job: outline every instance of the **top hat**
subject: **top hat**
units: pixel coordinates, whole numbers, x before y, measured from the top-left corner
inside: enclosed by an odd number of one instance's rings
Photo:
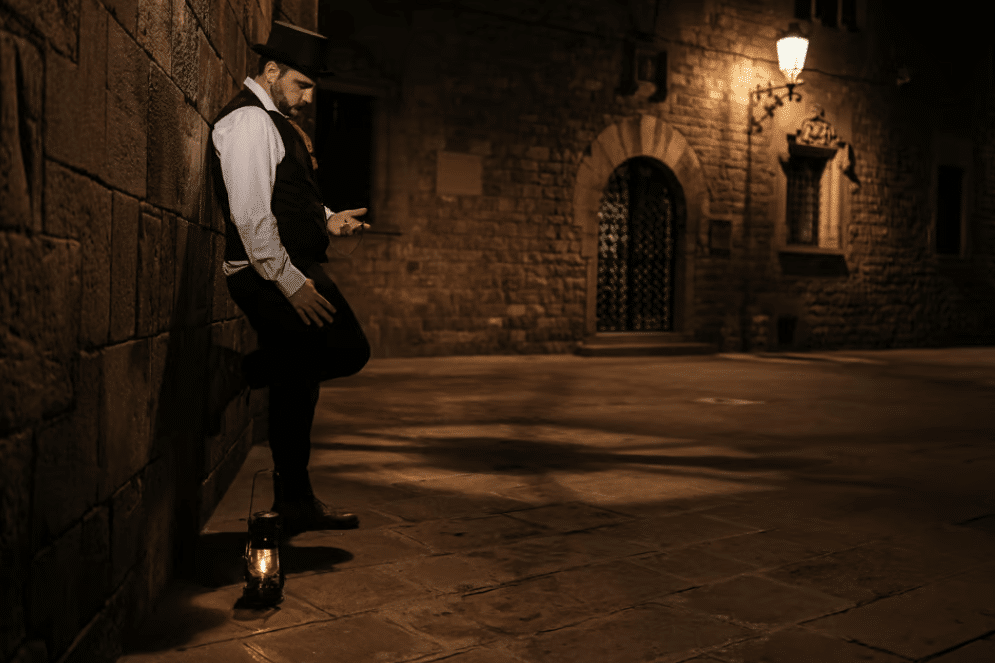
[[[266,44],[255,44],[251,49],[263,57],[283,63],[311,78],[332,75],[326,64],[326,52],[328,39],[322,35],[285,22],[275,21],[273,25]]]

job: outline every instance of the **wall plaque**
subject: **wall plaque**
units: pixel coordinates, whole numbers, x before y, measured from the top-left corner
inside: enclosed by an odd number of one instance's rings
[[[451,152],[439,151],[437,155],[437,170],[436,191],[438,195],[482,195],[482,159],[479,155]]]

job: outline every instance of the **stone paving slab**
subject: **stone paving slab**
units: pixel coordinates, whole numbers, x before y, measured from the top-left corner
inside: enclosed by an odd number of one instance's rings
[[[964,646],[955,649],[932,660],[938,663],[989,663],[995,660],[995,641],[987,639],[972,642]]]
[[[693,652],[723,644],[747,635],[749,631],[743,627],[706,616],[686,612],[667,606],[647,604],[603,617],[595,618],[575,626],[537,635],[531,639],[518,641],[515,653],[525,661],[537,663],[575,663],[579,661],[615,661],[622,662],[655,661],[677,661]]]
[[[788,583],[810,587],[837,596],[864,603],[916,587],[962,568],[966,565],[952,556],[932,553],[925,549],[899,547],[883,542],[876,542],[784,566],[768,572],[768,577]]]
[[[436,652],[442,648],[426,637],[413,634],[386,620],[374,615],[359,615],[321,623],[305,625],[297,629],[288,629],[255,637],[248,643],[251,648],[273,663],[327,663],[331,661],[374,661],[386,663],[395,663]]]
[[[825,617],[806,623],[808,627],[834,636],[857,641],[916,660],[948,650],[962,643],[987,636],[995,632],[995,593],[991,592],[995,584],[995,564],[984,567],[835,615]]]
[[[796,627],[792,627],[714,651],[710,655],[715,660],[730,663],[839,663],[844,661],[856,663],[904,663],[907,659],[889,653],[876,650],[858,643],[838,639]]]
[[[763,577],[748,575],[742,575],[714,584],[695,588],[669,597],[668,603],[728,619],[754,628],[796,623],[813,617],[837,612],[853,605],[850,601],[811,590],[775,582]]]
[[[197,578],[176,582],[143,631],[133,635],[125,663],[236,662],[573,663],[799,663],[992,662],[995,545],[995,451],[988,381],[995,378],[995,349],[971,350],[969,358],[954,351],[836,354],[831,358],[737,361],[719,357],[623,359],[560,357],[480,357],[375,361],[359,375],[323,385],[314,434],[312,481],[325,502],[361,514],[360,530],[300,534],[284,546],[280,557],[288,574],[284,604],[269,610],[235,610],[241,590],[241,560],[252,475],[270,464],[266,447],[255,447],[201,537]],[[255,502],[264,509],[272,498],[265,476],[259,478]]]

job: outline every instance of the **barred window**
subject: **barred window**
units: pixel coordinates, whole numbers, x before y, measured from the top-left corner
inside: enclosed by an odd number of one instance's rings
[[[803,20],[817,20],[827,27],[844,27],[852,31],[857,30],[858,0],[794,0],[794,17]]]
[[[962,247],[962,208],[964,169],[956,166],[940,165],[937,172],[937,193],[935,245],[936,253],[944,255],[960,255]]]
[[[820,208],[820,185],[827,158],[805,156],[794,154],[784,166],[787,177],[787,205],[788,241],[791,244],[819,246]]]

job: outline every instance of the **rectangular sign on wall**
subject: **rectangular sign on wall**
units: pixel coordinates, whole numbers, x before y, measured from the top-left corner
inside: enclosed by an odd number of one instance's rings
[[[437,155],[437,172],[436,191],[438,195],[482,195],[482,158],[478,155],[462,153],[439,151]]]

